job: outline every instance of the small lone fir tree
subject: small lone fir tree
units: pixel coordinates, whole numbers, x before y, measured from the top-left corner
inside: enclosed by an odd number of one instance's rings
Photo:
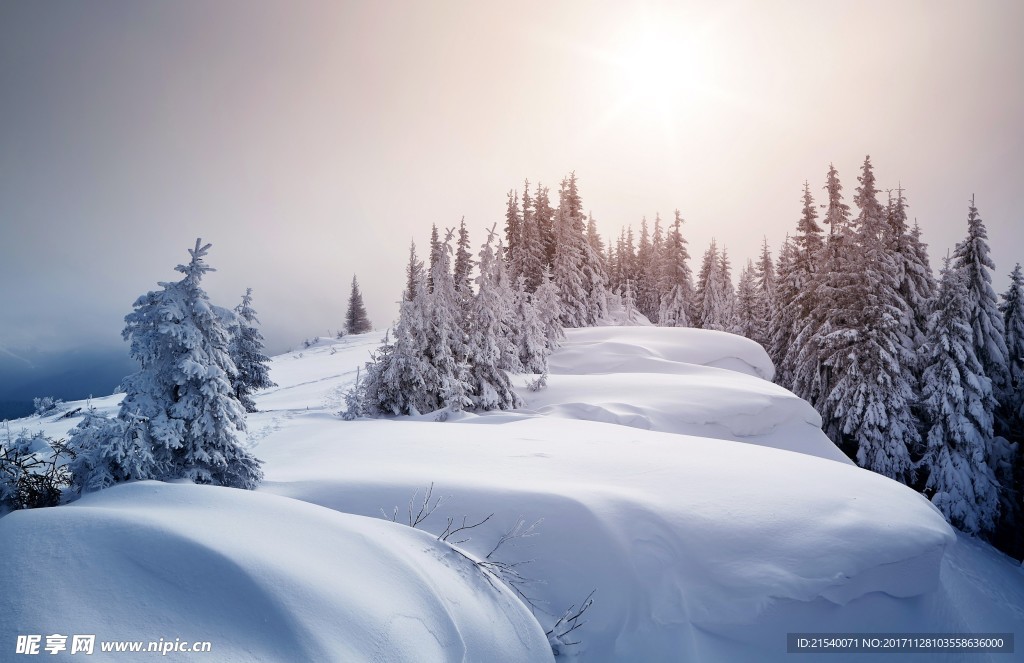
[[[251,394],[258,390],[277,386],[270,378],[268,364],[270,360],[264,353],[263,337],[258,328],[259,321],[255,311],[252,307],[252,289],[248,288],[239,305],[235,309],[238,319],[238,327],[230,346],[230,355],[236,366],[238,372],[232,382],[236,397],[248,413],[257,412]]]
[[[372,330],[372,325],[367,316],[361,293],[358,284],[355,274],[353,277],[345,324],[347,333],[352,334],[359,334],[368,332]]]

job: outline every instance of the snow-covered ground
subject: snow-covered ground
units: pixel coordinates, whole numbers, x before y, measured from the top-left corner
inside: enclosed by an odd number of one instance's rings
[[[552,358],[548,389],[520,392],[527,404],[521,411],[456,417],[344,422],[337,417],[342,395],[379,341],[379,333],[322,342],[273,359],[272,378],[280,385],[255,397],[261,412],[249,417],[250,443],[265,463],[266,480],[258,492],[144,482],[103,491],[68,507],[15,513],[0,522],[0,647],[12,648],[17,633],[98,632],[103,639],[187,638],[214,642],[216,660],[549,660],[543,633],[563,610],[597,590],[569,656],[588,661],[782,661],[788,632],[1024,632],[1024,573],[1017,563],[976,540],[955,534],[925,499],[904,486],[852,466],[821,433],[814,409],[768,381],[773,369],[760,347],[736,336],[701,330],[617,327],[570,331],[564,347]],[[532,581],[520,588],[535,601],[536,625],[518,599],[490,585],[477,567],[427,534],[385,521],[381,512],[406,520],[410,499],[430,485],[445,500],[419,528],[437,534],[451,518],[475,522],[493,514],[460,548],[480,559],[516,523],[541,521],[532,537],[514,540],[495,553]],[[60,437],[76,421],[33,418],[12,424]],[[1005,661],[1007,655],[927,656],[928,660]],[[95,401],[102,408],[115,408],[117,396]]]

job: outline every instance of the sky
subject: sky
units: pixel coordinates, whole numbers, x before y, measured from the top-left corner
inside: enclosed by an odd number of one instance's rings
[[[271,354],[341,327],[352,276],[358,276],[371,320],[382,329],[395,318],[411,239],[424,251],[432,224],[451,228],[464,217],[476,246],[489,226],[503,223],[507,192],[528,180],[552,187],[575,170],[584,203],[605,236],[680,208],[692,254],[699,257],[713,237],[728,249],[736,273],[766,238],[774,253],[797,222],[804,180],[821,203],[828,164],[837,166],[850,205],[860,164],[870,154],[881,189],[903,186],[936,266],[964,233],[971,194],[988,228],[1000,291],[1015,261],[1024,261],[1024,45],[1024,2],[592,2],[299,2],[239,1],[38,2],[11,0],[0,4],[0,397],[32,378],[35,389],[61,356],[78,363],[110,356],[109,371],[123,370],[122,322],[137,297],[171,279],[197,237],[212,243],[206,287],[214,303],[233,307],[250,286]]]

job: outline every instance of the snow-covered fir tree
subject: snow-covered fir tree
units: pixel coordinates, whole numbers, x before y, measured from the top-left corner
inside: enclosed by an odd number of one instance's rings
[[[428,294],[425,274],[421,272],[416,277],[410,298],[401,301],[398,321],[365,367],[365,373],[357,383],[353,402],[357,404],[358,410],[346,412],[345,417],[418,414],[436,409],[437,398],[427,392],[426,376],[431,370],[424,357],[427,351],[426,310]]]
[[[554,283],[549,269],[545,268],[542,274],[542,281],[534,295],[534,305],[546,339],[547,347],[551,350],[558,348],[565,336],[564,330],[561,323],[561,304],[557,288]]]
[[[1007,422],[1006,431],[1015,440],[1024,440],[1024,278],[1020,263],[1017,263],[1010,275],[1010,284],[1007,291],[1002,296],[999,309],[1003,317],[1004,333],[1008,356],[1007,387],[1003,401],[1004,418]]]
[[[478,289],[470,308],[470,323],[467,350],[469,397],[475,410],[513,409],[522,403],[513,388],[506,372],[501,367],[505,357],[512,355],[518,364],[518,352],[514,351],[515,343],[505,321],[510,317],[511,295],[502,273],[504,269],[503,260],[495,255],[494,246],[496,235],[493,227],[480,251]]]
[[[432,399],[430,411],[445,408],[455,412],[473,405],[469,395],[471,388],[468,381],[467,341],[464,323],[462,299],[454,281],[450,266],[452,253],[451,242],[455,230],[449,230],[446,238],[441,244],[438,259],[431,272],[433,288],[426,300],[425,314],[426,344],[424,356],[430,369],[425,377],[427,395]]]
[[[699,328],[727,331],[732,327],[733,306],[734,291],[730,275],[726,272],[729,268],[729,261],[726,254],[718,251],[714,238],[703,257],[695,291],[693,320]]]
[[[771,318],[775,296],[775,274],[774,265],[768,244],[767,238],[763,238],[761,255],[756,263],[754,277],[756,297],[755,302],[755,315],[756,325],[752,339],[767,349],[770,345],[771,331]]]
[[[693,293],[692,275],[688,262],[690,257],[686,246],[687,242],[683,236],[681,228],[683,221],[680,212],[676,209],[674,222],[666,236],[661,261],[661,285],[660,289],[663,293],[659,309],[658,324],[662,326],[690,326],[689,313],[692,307]]]
[[[988,450],[993,436],[992,412],[995,405],[991,383],[975,353],[967,277],[964,271],[947,266],[943,271],[938,299],[927,329],[927,340],[922,350],[924,370],[922,380],[923,408],[927,417],[926,451],[919,465],[927,472],[925,493],[953,525],[973,535],[994,528],[999,505],[995,475],[987,463]]]
[[[352,281],[350,294],[346,314],[345,327],[348,334],[361,334],[372,330],[372,324],[368,318],[361,293],[358,284],[357,278],[354,274]]]
[[[542,282],[545,263],[545,255],[540,232],[534,212],[531,198],[529,194],[529,181],[524,184],[522,203],[522,224],[520,230],[520,242],[518,251],[512,256],[512,267],[510,273],[514,279],[521,275],[525,277],[525,285],[528,293],[534,293]]]
[[[239,305],[235,308],[238,324],[230,343],[230,356],[235,365],[237,372],[232,382],[235,395],[247,412],[256,412],[256,406],[250,395],[256,391],[276,386],[269,376],[269,357],[264,354],[264,340],[259,328],[259,322],[256,312],[252,307],[252,289],[248,288]]]
[[[736,293],[735,320],[735,332],[748,338],[754,339],[758,333],[759,326],[758,321],[757,290],[755,280],[755,268],[752,260],[748,260],[747,264],[741,271]]]
[[[537,229],[543,256],[543,264],[553,268],[556,243],[555,232],[555,210],[551,207],[548,188],[538,183],[536,187],[533,202],[533,219]]]
[[[138,478],[154,478],[162,480],[186,478],[196,482],[252,489],[263,479],[259,461],[244,448],[245,412],[230,383],[238,372],[229,354],[230,336],[200,283],[204,275],[212,270],[204,260],[211,245],[197,241],[189,263],[175,268],[185,276],[178,282],[160,283],[161,289],[141,296],[125,319],[124,338],[130,342],[130,354],[141,364],[140,371],[125,378],[121,385],[125,395],[111,436],[96,435],[90,440],[97,446],[80,450],[95,459],[92,476],[79,477],[82,486]]]
[[[910,453],[921,441],[909,404],[915,400],[913,377],[901,364],[905,307],[899,295],[894,260],[888,245],[884,211],[878,201],[871,159],[866,156],[855,201],[861,211],[855,222],[856,242],[852,250],[852,271],[845,285],[850,308],[842,308],[843,316],[834,318],[827,334],[827,344],[819,354],[821,363],[829,369],[835,380],[824,399],[835,418],[841,448],[855,449],[858,465],[907,483],[913,476]]]
[[[991,258],[986,227],[979,215],[972,195],[969,208],[967,237],[956,245],[953,256],[953,267],[965,273],[968,292],[969,320],[972,328],[976,354],[986,375],[992,380],[994,393],[1000,399],[1008,381],[1008,361],[1004,323],[998,307],[998,300],[992,285],[992,271],[996,268]]]
[[[542,374],[547,371],[547,359],[550,352],[545,326],[534,302],[536,296],[529,293],[526,287],[525,276],[521,275],[517,279],[513,298],[512,315],[519,320],[518,331],[514,339],[520,366],[524,372]]]
[[[522,217],[519,206],[518,192],[513,189],[508,192],[504,232],[505,236],[506,255],[509,265],[509,271],[516,277],[521,273],[520,268],[522,261],[519,255],[522,235]]]
[[[472,258],[469,234],[463,217],[460,223],[455,253],[455,258],[453,270],[453,278],[456,290],[467,300],[472,295],[471,274],[474,263]]]
[[[418,259],[416,251],[415,241],[410,241],[409,259],[406,269],[406,285],[403,294],[403,300],[407,301],[412,299],[415,292],[416,284],[423,274],[424,266],[423,262]]]

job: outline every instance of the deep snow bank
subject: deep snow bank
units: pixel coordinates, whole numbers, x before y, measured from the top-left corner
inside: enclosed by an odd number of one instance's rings
[[[429,527],[443,529],[445,516],[480,518],[494,511],[492,522],[474,532],[469,547],[481,553],[518,519],[544,519],[542,531],[519,556],[534,560],[525,572],[544,582],[533,589],[556,613],[596,587],[599,595],[586,631],[586,660],[656,660],[698,645],[692,629],[756,623],[765,610],[779,599],[844,606],[872,593],[902,598],[926,594],[938,588],[943,549],[953,541],[953,533],[927,500],[902,485],[858,468],[806,455],[719,440],[693,438],[595,423],[542,417],[491,425],[489,417],[471,417],[459,423],[365,421],[337,424],[326,418],[312,416],[293,422],[288,435],[267,437],[258,451],[267,462],[267,481],[261,490],[302,499],[343,511],[371,515],[398,505],[403,515],[412,492],[434,481],[436,493],[452,496]]]
[[[847,464],[854,464],[821,432],[821,417],[807,402],[769,381],[775,370],[763,348],[748,339],[723,332],[684,328],[634,327],[605,327],[567,330],[566,343],[551,356],[549,386],[540,392],[519,390],[528,410],[561,418],[611,423],[638,428],[744,442],[813,455]]]
[[[101,640],[175,641],[211,641],[211,654],[169,654],[165,660],[268,661],[376,661],[551,660],[551,650],[536,621],[510,591],[496,589],[474,566],[426,533],[380,520],[348,515],[272,495],[212,487],[144,482],[103,490],[69,506],[14,513],[0,520],[0,644],[10,654],[18,634],[94,634]],[[90,660],[122,660],[131,654],[100,654],[98,647]]]

